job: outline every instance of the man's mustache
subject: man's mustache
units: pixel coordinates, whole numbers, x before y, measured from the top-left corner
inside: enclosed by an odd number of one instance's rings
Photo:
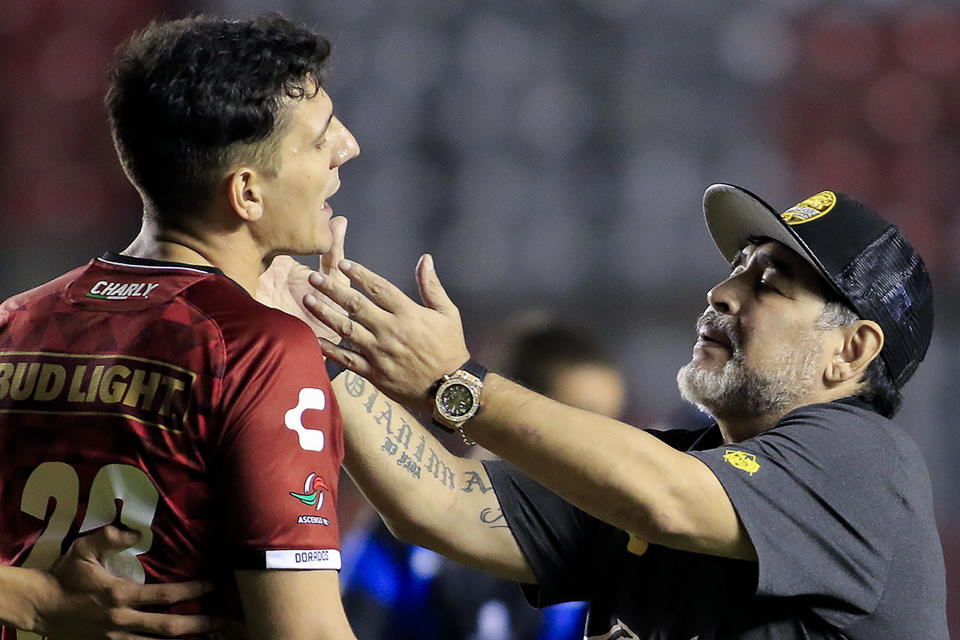
[[[742,354],[743,336],[742,328],[739,323],[734,317],[722,314],[711,308],[707,308],[698,319],[696,324],[696,328],[698,335],[706,329],[712,332],[722,333],[730,343],[733,356],[738,357]]]

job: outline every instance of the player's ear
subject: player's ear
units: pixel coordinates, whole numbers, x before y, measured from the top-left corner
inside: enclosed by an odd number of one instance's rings
[[[240,167],[227,177],[227,194],[232,209],[244,220],[252,222],[259,220],[263,215],[263,176],[254,169],[247,167]]]
[[[884,343],[884,338],[882,330],[876,322],[869,320],[859,320],[849,326],[838,329],[840,338],[825,373],[826,381],[831,385],[839,384],[848,380],[858,380],[862,377],[870,363],[879,355]]]

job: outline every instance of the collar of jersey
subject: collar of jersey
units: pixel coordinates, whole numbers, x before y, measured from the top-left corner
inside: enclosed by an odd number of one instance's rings
[[[226,276],[219,268],[207,265],[199,265],[154,259],[128,256],[112,251],[106,251],[99,259],[111,263],[116,263],[131,266],[176,268],[180,268]]]
[[[113,251],[106,251],[99,259],[104,262],[129,266],[136,266],[150,268],[179,268],[187,270],[203,272],[218,275],[225,278],[249,295],[249,294],[241,285],[225,274],[219,268],[207,265],[200,265],[161,260],[123,255]]]

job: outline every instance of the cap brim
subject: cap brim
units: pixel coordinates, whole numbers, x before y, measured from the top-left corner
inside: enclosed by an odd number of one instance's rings
[[[769,238],[780,242],[801,256],[836,290],[833,280],[815,255],[803,241],[781,218],[778,212],[760,198],[743,188],[728,184],[714,184],[707,189],[703,198],[703,208],[706,222],[716,245],[726,260],[732,262],[740,250],[756,238]]]

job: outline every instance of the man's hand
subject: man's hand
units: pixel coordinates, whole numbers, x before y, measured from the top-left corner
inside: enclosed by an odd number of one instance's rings
[[[256,296],[257,301],[265,305],[281,310],[302,320],[308,324],[315,335],[329,342],[339,342],[339,336],[317,320],[315,316],[307,311],[303,304],[303,297],[308,294],[315,295],[316,291],[308,284],[308,277],[314,270],[298,262],[291,257],[282,255],[274,258],[269,268],[260,276]],[[320,272],[339,279],[345,286],[349,286],[349,281],[336,269],[336,264],[344,258],[344,245],[347,219],[341,216],[336,216],[330,220],[333,242],[330,251],[320,257]],[[326,304],[334,304],[327,299]]]
[[[430,399],[429,388],[445,374],[452,373],[468,359],[459,312],[444,290],[434,270],[432,256],[423,255],[417,265],[417,279],[423,306],[417,304],[390,282],[355,262],[339,261],[339,269],[365,293],[350,288],[337,278],[314,273],[308,280],[321,294],[341,307],[338,311],[313,296],[305,296],[304,303],[313,315],[348,343],[341,345],[324,343],[324,351],[330,358],[367,379],[389,396],[411,408],[428,408]]]
[[[53,639],[66,638],[81,640],[132,640],[153,636],[170,637],[207,632],[221,627],[225,621],[210,616],[148,613],[136,609],[151,605],[167,605],[199,597],[210,590],[210,584],[197,581],[184,583],[143,585],[115,577],[104,569],[102,562],[104,556],[131,546],[139,538],[137,533],[108,526],[92,534],[79,538],[49,574],[38,572],[46,581],[36,602],[36,626],[31,630]]]

